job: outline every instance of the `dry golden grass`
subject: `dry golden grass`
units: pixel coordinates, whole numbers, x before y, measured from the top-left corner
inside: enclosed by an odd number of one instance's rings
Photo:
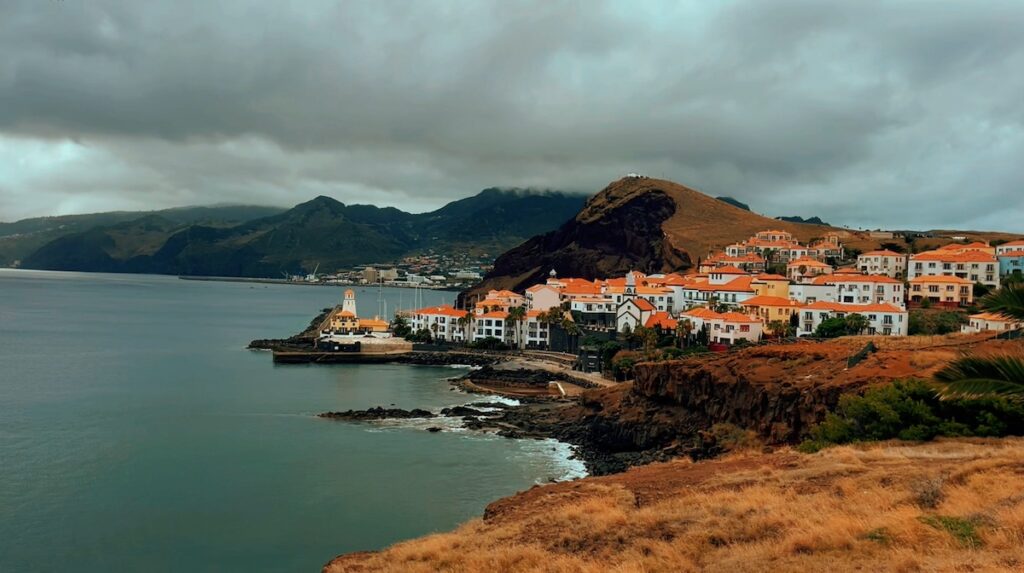
[[[797,572],[826,571],[1024,571],[1024,439],[994,440],[947,441],[911,446],[896,444],[834,448],[810,456],[784,451],[768,454],[735,454],[710,462],[677,461],[643,467],[618,475],[539,487],[491,505],[486,519],[473,520],[452,532],[404,542],[379,552],[341,556],[324,569],[329,572],[475,572],[508,571],[653,573],[663,571]]]

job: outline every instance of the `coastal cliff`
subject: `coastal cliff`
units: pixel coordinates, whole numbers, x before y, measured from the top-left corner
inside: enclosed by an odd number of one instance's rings
[[[592,475],[603,475],[623,471],[630,467],[681,456],[699,460],[722,453],[721,437],[713,429],[720,424],[746,433],[767,446],[795,444],[838,403],[842,393],[859,393],[871,387],[905,378],[928,376],[970,345],[971,339],[959,339],[955,345],[946,345],[941,338],[934,342],[887,340],[877,337],[851,337],[826,343],[802,343],[748,348],[720,355],[706,355],[683,360],[641,363],[636,368],[634,382],[584,392],[578,401],[556,411],[511,410],[502,414],[501,424],[521,427],[518,436],[550,436],[577,446]],[[876,348],[851,367],[849,359],[862,351],[869,342]],[[996,341],[984,341],[987,348]]]

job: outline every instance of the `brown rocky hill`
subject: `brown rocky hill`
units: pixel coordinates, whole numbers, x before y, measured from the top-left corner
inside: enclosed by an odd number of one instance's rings
[[[832,230],[850,236],[848,231],[826,226],[784,222],[752,213],[677,183],[660,179],[629,177],[613,182],[589,200],[577,216],[556,230],[533,238],[499,257],[481,285],[469,293],[471,297],[492,288],[519,290],[543,280],[553,268],[559,275],[587,278],[621,275],[632,269],[653,273],[686,270],[713,250],[721,250],[728,244],[745,239],[761,230],[780,229],[788,231],[805,243]]]

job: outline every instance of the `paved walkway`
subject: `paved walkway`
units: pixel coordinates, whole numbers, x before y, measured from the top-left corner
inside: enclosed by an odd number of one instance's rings
[[[538,359],[534,357],[528,358],[517,358],[504,362],[496,366],[496,368],[518,369],[523,368],[541,369],[550,372],[561,373],[571,377],[590,382],[598,386],[605,387],[613,386],[618,384],[618,382],[606,379],[598,373],[586,373],[574,370],[562,364]],[[566,388],[567,394],[570,388]]]

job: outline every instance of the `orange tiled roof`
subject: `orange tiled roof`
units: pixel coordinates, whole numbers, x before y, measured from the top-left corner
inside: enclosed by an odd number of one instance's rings
[[[652,311],[656,309],[648,300],[641,298],[637,298],[632,300],[640,310],[645,311]]]
[[[709,319],[718,317],[720,314],[711,309],[706,307],[696,307],[681,313],[681,316],[690,316],[696,318]]]
[[[960,252],[944,251],[939,251],[929,251],[910,256],[912,261],[929,261],[952,262],[996,262],[995,256],[982,251],[970,250]]]
[[[801,257],[789,262],[786,267],[792,267],[801,265],[813,267],[830,267],[830,265],[809,257]]]
[[[825,301],[818,301],[806,305],[802,308],[813,310],[828,310],[832,311],[853,313],[874,312],[882,312],[905,313],[906,311],[888,303],[872,304],[866,304],[862,305],[856,304],[848,304]]]
[[[989,313],[981,313],[970,315],[970,319],[975,319],[996,322],[1012,323],[1021,322],[1010,317],[996,313]]]
[[[760,295],[748,299],[739,303],[741,306],[772,306],[785,307],[800,306],[800,303],[786,298],[774,296]]]
[[[871,256],[885,256],[889,257],[896,256],[907,256],[887,249],[884,250],[879,250],[867,252],[860,255],[864,257]]]
[[[1007,242],[1000,245],[999,244],[1000,247],[1015,246],[1019,246],[1024,247],[1024,240],[1015,240],[1013,241]]]
[[[359,326],[376,326],[387,327],[389,324],[389,322],[385,320],[377,318],[372,319],[359,319]]]
[[[479,315],[474,318],[488,318],[507,319],[509,315],[509,312],[499,311],[493,311]]]
[[[902,281],[883,275],[856,274],[852,274],[827,275],[823,277],[825,284],[843,282],[860,282],[879,283],[902,284]]]
[[[965,244],[954,243],[945,245],[938,248],[938,250],[951,250],[955,251],[959,250],[980,249],[986,249],[993,248],[986,243],[976,241],[971,243]]]
[[[955,276],[936,275],[934,276],[919,276],[909,280],[910,283],[953,283],[969,285],[973,284],[970,280]]]
[[[678,324],[677,320],[673,319],[667,312],[656,312],[647,320],[644,326],[648,328],[653,328],[656,326],[669,330],[674,330]]]
[[[755,275],[754,282],[765,281],[789,281],[789,278],[776,274],[765,273]]]
[[[450,305],[441,305],[439,306],[427,307],[414,311],[415,314],[446,316],[452,316],[461,317],[466,315],[467,311],[456,309]]]
[[[747,323],[761,323],[760,319],[755,318],[736,312],[727,312],[719,315],[717,318],[726,322]]]
[[[748,275],[736,278],[724,284],[720,284],[702,283],[693,285],[693,288],[699,291],[717,292],[718,291],[741,292],[753,292],[751,285],[753,277]]]
[[[743,275],[750,274],[744,270],[732,265],[726,265],[715,268],[708,273],[713,274],[732,274]]]
[[[1020,250],[1016,250],[1006,251],[996,256],[1003,257],[1019,257],[1024,256],[1024,249]]]

